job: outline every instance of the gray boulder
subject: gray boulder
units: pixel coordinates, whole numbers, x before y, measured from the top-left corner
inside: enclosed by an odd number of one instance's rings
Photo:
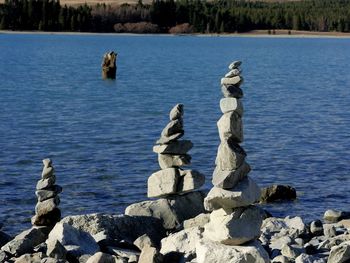
[[[228,141],[226,140],[231,139],[234,141],[239,143],[243,141],[243,125],[242,120],[239,114],[233,111],[223,114],[222,116],[217,123],[220,139],[222,141]]]
[[[153,152],[161,154],[165,154],[182,155],[186,154],[193,146],[193,144],[191,141],[187,140],[183,140],[179,141],[174,141],[168,144],[156,145],[153,148]]]
[[[221,170],[221,169],[217,167],[215,168],[213,173],[212,182],[214,186],[219,188],[228,189],[232,188],[235,186],[242,180],[247,176],[251,169],[249,165],[249,164],[244,161],[243,161],[242,165],[241,165],[235,170]]]
[[[205,212],[203,204],[203,200],[205,195],[203,192],[197,191],[195,192],[191,192],[183,195],[169,196],[169,197],[156,200],[142,202],[133,204],[127,207],[125,211],[125,215],[136,216],[141,216],[152,217],[157,218],[162,220],[165,229],[173,229],[181,225],[183,221],[194,217],[200,214]]]
[[[238,99],[234,98],[222,98],[220,101],[220,108],[223,114],[224,113],[233,112],[233,111],[239,114],[239,116],[243,116],[243,106],[242,102]]]
[[[179,178],[180,177],[179,170],[174,168],[166,168],[168,169],[161,170],[152,174],[148,179],[148,187],[147,196],[150,197],[159,197],[175,193],[177,192],[177,186]]]
[[[216,209],[224,208],[225,209],[229,209],[239,207],[247,206],[254,203],[259,200],[260,196],[260,189],[256,183],[248,176],[247,176],[234,187],[234,188],[227,190],[221,188],[215,187],[212,188],[204,200],[204,206],[207,211],[212,211]]]

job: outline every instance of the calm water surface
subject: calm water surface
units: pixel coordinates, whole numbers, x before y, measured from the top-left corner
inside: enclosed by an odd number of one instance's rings
[[[168,121],[168,113],[173,105],[180,102],[185,104],[185,138],[193,141],[194,147],[191,151],[193,162],[191,167],[205,173],[207,180],[205,188],[209,189],[219,139],[216,124],[221,115],[218,104],[221,97],[219,81],[231,60],[243,60],[245,117],[244,122],[245,141],[243,145],[248,154],[248,161],[253,169],[251,176],[262,186],[276,183],[293,185],[298,190],[298,201],[267,206],[275,216],[301,215],[306,221],[321,217],[325,210],[330,208],[350,210],[350,76],[349,72],[350,50],[350,39],[254,38],[89,35],[85,36],[57,35],[0,35],[0,219],[4,224],[3,231],[13,234],[28,227],[36,203],[35,190],[36,181],[40,179],[43,158],[49,157],[53,159],[58,184],[64,187],[60,205],[63,215],[99,212],[122,213],[128,204],[146,199],[146,182],[151,173],[159,169],[156,155],[152,151],[153,144]],[[119,53],[117,81],[103,81],[100,77],[100,64],[103,53],[112,49]]]

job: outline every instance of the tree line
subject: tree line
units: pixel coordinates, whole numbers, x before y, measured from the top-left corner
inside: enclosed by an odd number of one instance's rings
[[[203,33],[246,32],[251,30],[264,29],[268,30],[280,29],[316,31],[327,31],[350,32],[350,0],[308,0],[285,2],[256,2],[240,0],[215,0],[211,1],[195,0],[155,0],[150,4],[143,4],[141,0],[135,5],[125,4],[118,6],[112,6],[104,4],[98,4],[94,6],[83,5],[76,7],[61,5],[59,0],[6,0],[0,7],[0,29],[17,30],[64,31],[97,32],[141,32],[164,33],[168,32],[187,33],[194,32]]]

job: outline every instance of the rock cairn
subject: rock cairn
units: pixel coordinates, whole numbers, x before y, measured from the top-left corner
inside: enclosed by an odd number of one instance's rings
[[[189,192],[202,186],[205,181],[205,176],[194,170],[184,170],[179,168],[183,166],[189,165],[191,161],[191,156],[186,153],[194,146],[190,140],[177,140],[184,135],[183,120],[184,108],[182,104],[176,104],[170,112],[170,121],[163,130],[160,138],[153,147],[153,151],[158,154],[158,160],[161,170],[152,174],[148,180],[148,197],[158,197]]]
[[[245,160],[246,154],[243,148],[239,145],[243,140],[243,127],[242,123],[243,107],[240,99],[244,96],[240,87],[243,82],[243,78],[241,76],[240,61],[234,61],[229,66],[230,71],[221,79],[222,91],[224,97],[220,101],[220,108],[223,114],[217,123],[220,139],[220,143],[215,163],[216,167],[213,174],[212,182],[214,186],[210,191],[204,201],[205,210],[211,211],[209,223],[205,225],[204,236],[210,240],[220,242],[227,245],[239,245],[259,237],[262,220],[261,209],[251,204],[259,200],[260,196],[260,189],[254,181],[247,175],[250,171],[250,166]]]
[[[62,187],[55,184],[56,180],[54,169],[52,163],[50,159],[44,159],[43,162],[44,166],[41,177],[42,179],[37,182],[36,189],[35,193],[38,201],[35,208],[35,216],[32,217],[32,224],[38,226],[52,226],[56,224],[61,218],[61,213],[58,207],[60,200],[58,194],[62,192]]]
[[[117,55],[118,54],[113,51],[104,54],[102,64],[102,78],[105,79],[115,79],[116,77],[116,73],[117,67],[116,65]]]

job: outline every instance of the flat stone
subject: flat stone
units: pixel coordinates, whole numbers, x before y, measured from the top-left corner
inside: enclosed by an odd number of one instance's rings
[[[187,153],[193,146],[193,144],[191,141],[187,140],[183,140],[181,141],[175,141],[168,144],[158,145],[154,146],[153,148],[153,152],[161,154],[166,154],[183,155]]]
[[[42,173],[42,179],[45,179],[50,177],[53,176],[54,172],[54,168],[52,167],[44,167]]]
[[[242,62],[240,61],[234,61],[229,65],[229,69],[232,70],[239,67],[240,65],[241,67]]]
[[[55,176],[54,175],[50,176],[50,177],[46,179],[42,179],[37,182],[36,189],[39,190],[46,189],[51,187],[55,184],[56,180]]]
[[[236,170],[222,170],[217,167],[215,168],[213,173],[212,182],[214,186],[219,188],[228,189],[232,188],[235,186],[242,180],[247,176],[251,169],[249,165],[249,164],[244,161],[243,162]]]
[[[270,262],[268,253],[265,250],[257,241],[248,243],[243,246],[232,246],[221,244],[207,240],[202,240],[196,244],[196,249],[197,259],[196,263],[266,263]]]
[[[147,246],[142,250],[138,263],[165,263],[165,261],[163,261],[163,257],[162,256],[156,248],[154,247]]]
[[[231,140],[239,143],[243,141],[243,125],[242,120],[238,113],[234,112],[229,112],[222,115],[222,116],[217,123],[220,139],[222,142],[230,139]]]
[[[187,154],[183,155],[178,155],[162,154],[158,154],[158,162],[161,169],[164,169],[174,167],[180,167],[188,165],[192,164],[191,163],[191,156]]]
[[[63,245],[67,252],[75,256],[80,256],[86,254],[94,254],[99,251],[99,247],[92,236],[87,232],[78,229],[69,224],[60,222],[55,225],[55,226],[50,233],[48,238],[47,243],[58,241]]]
[[[184,229],[196,227],[201,227],[202,229],[205,225],[205,224],[209,223],[210,219],[210,214],[206,213],[202,213],[193,218],[186,220],[183,223],[183,227]]]
[[[296,199],[296,189],[290,186],[286,185],[273,185],[263,188],[262,189],[262,190],[260,202],[273,202],[279,200],[292,200]]]
[[[184,113],[184,105],[182,104],[178,104],[174,106],[170,112],[169,116],[170,120],[175,120],[181,118],[182,118],[182,117]]]
[[[200,188],[205,182],[205,176],[197,171],[193,170],[180,170],[180,177],[179,182],[177,188],[177,193],[185,193]]]
[[[177,120],[170,121],[162,131],[161,134],[161,136],[170,136],[177,133],[183,133],[183,123],[182,119],[175,119]]]
[[[233,208],[247,206],[254,203],[259,200],[260,196],[260,189],[257,184],[248,176],[238,183],[234,188],[227,190],[217,187],[213,187],[209,192],[207,196],[204,200],[204,206],[207,211],[211,211],[222,208],[227,209],[231,209]]]
[[[180,138],[184,135],[184,132],[179,132],[181,133],[177,133],[170,136],[161,136],[161,138],[156,141],[156,144],[168,144],[175,141]]]
[[[226,78],[227,77],[221,78],[221,85],[236,85],[238,86],[242,84],[243,82],[243,78],[240,76],[234,76],[236,77]]]
[[[225,170],[232,171],[238,169],[243,163],[245,159],[246,155],[245,151],[236,143],[230,140],[229,141],[225,141],[221,142],[218,148],[217,155],[215,162],[217,169],[221,170]]]
[[[148,189],[147,196],[150,197],[159,197],[167,195],[176,193],[177,191],[177,185],[180,178],[180,176],[179,169],[173,168],[166,168],[168,169],[161,170],[157,172],[152,174],[148,179]]]
[[[237,113],[238,113],[242,118],[244,109],[243,108],[243,104],[241,101],[241,100],[234,98],[222,98],[220,101],[220,108],[223,114],[224,113],[233,112],[233,111]]]
[[[240,245],[247,242],[255,239],[260,236],[260,227],[262,223],[262,213],[261,209],[255,206],[249,206],[247,207],[243,207],[232,209],[219,209],[212,212],[210,216],[210,222],[205,225],[205,230],[203,234],[204,238],[205,238],[225,244],[230,245]]]
[[[41,202],[38,202],[35,208],[35,212],[38,217],[45,215],[57,208],[60,202],[60,200],[58,196],[53,197],[55,198],[51,198]]]
[[[42,202],[48,199],[53,198],[58,194],[62,192],[62,187],[58,185],[55,185],[51,187],[51,188],[43,190],[37,190],[35,193],[37,197],[39,202]]]
[[[32,228],[23,232],[18,235],[13,239],[0,248],[9,254],[17,257],[30,252],[34,249],[34,247],[45,241],[47,237],[47,228],[42,228],[32,227]]]
[[[350,241],[346,241],[348,242],[344,242],[337,246],[332,247],[330,253],[327,263],[345,263],[350,261]]]
[[[58,208],[54,208],[53,210],[45,214],[39,216],[37,215],[33,216],[31,220],[32,224],[38,226],[52,226],[56,224],[61,218],[61,213],[59,209]]]
[[[230,97],[239,99],[243,97],[243,93],[242,89],[234,85],[222,85],[221,88],[222,94],[223,92],[224,97],[228,98]]]
[[[180,226],[183,221],[194,217],[200,214],[205,212],[203,204],[203,200],[205,195],[203,192],[198,191],[192,192],[181,195],[176,195],[170,196],[166,198],[162,198],[157,200],[147,201],[142,202],[133,204],[127,207],[125,211],[126,215],[145,217],[154,217],[162,220],[165,229],[174,229]]]
[[[229,71],[229,72],[225,74],[225,78],[229,78],[237,76],[239,76],[242,72],[243,71],[237,68],[235,68]]]

